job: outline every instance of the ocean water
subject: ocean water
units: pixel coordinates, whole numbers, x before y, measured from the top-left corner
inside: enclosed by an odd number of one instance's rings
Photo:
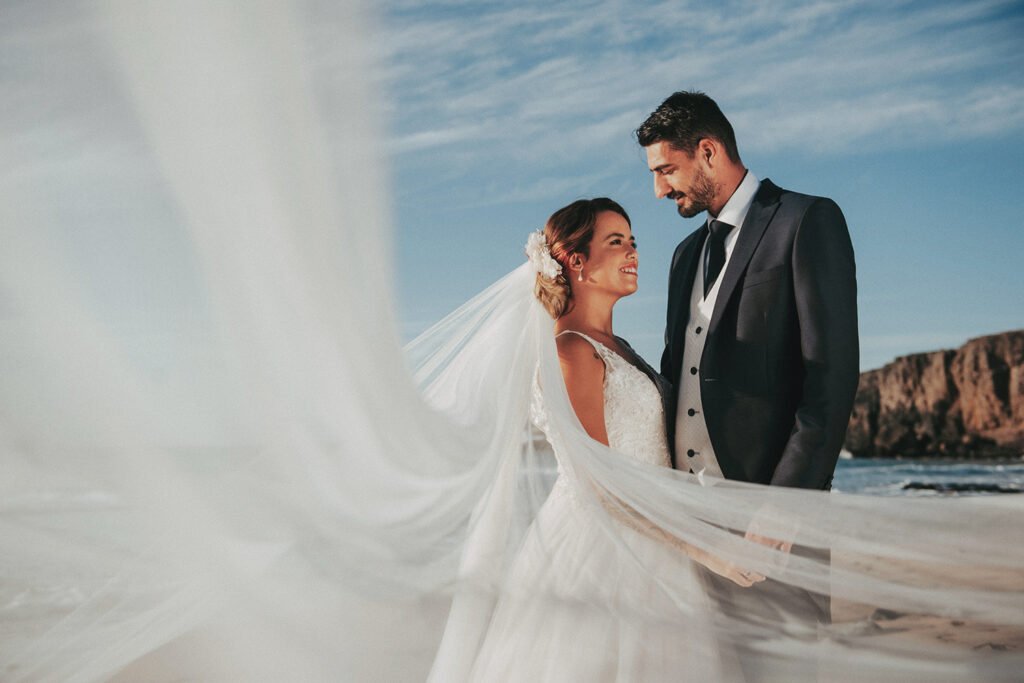
[[[904,459],[890,458],[860,459],[852,458],[844,451],[838,462],[833,482],[833,492],[885,496],[920,497],[947,497],[989,495],[1008,495],[1024,493],[1024,458],[1012,461],[957,461],[934,459]],[[540,461],[554,464],[555,457],[543,435],[533,431],[533,450],[539,454],[548,454]],[[553,466],[541,468],[552,485],[557,474]]]
[[[939,496],[994,495],[1024,493],[1024,461],[1002,462],[954,462],[930,460],[870,459],[840,459],[833,482],[833,489],[840,492],[888,496]]]

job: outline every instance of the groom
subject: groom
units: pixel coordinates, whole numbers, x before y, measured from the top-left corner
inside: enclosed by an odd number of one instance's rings
[[[829,489],[858,385],[859,360],[854,253],[843,214],[833,200],[786,191],[747,170],[741,161],[731,125],[711,98],[700,92],[677,92],[664,101],[635,132],[639,143],[645,150],[657,197],[671,199],[684,219],[707,212],[707,220],[679,244],[672,258],[662,373],[674,385],[667,421],[675,468],[749,482],[812,489]]]
[[[684,219],[708,212],[707,220],[679,244],[672,258],[662,375],[673,384],[667,420],[675,467],[706,475],[779,486],[829,489],[857,389],[859,361],[854,253],[843,214],[833,200],[786,191],[748,171],[741,160],[731,125],[713,100],[700,92],[677,92],[664,101],[635,132],[645,150],[657,197],[671,199]],[[809,592],[770,579],[743,590],[717,576],[705,573],[706,582],[719,607],[720,615],[736,624],[801,623],[813,628],[831,621],[829,595]],[[744,647],[743,670],[747,680],[813,680],[819,674],[816,661],[802,661],[781,672],[757,650]],[[745,537],[781,551],[828,564],[828,549],[803,547],[756,533],[756,519]]]
[[[678,245],[672,258],[662,375],[674,384],[666,414],[675,467],[706,475],[779,486],[829,490],[858,385],[859,359],[854,253],[843,214],[832,200],[784,190],[747,170],[741,160],[732,127],[713,99],[700,92],[676,92],[663,102],[635,132],[645,151],[657,198],[671,199],[684,219],[707,212],[707,219]],[[725,580],[709,574],[705,577],[723,616],[741,623],[802,623],[810,626],[831,622],[829,595],[804,591],[770,579],[742,591]],[[753,649],[742,659],[747,680],[811,680],[818,676],[817,662],[802,662],[795,670],[773,673],[769,663]],[[746,538],[779,550],[828,563],[827,549],[807,548],[759,534],[752,524]]]

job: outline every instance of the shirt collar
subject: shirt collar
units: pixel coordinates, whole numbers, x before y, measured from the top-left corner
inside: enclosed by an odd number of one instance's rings
[[[708,216],[708,224],[712,220],[720,220],[739,229],[742,225],[760,186],[760,181],[753,173],[748,170],[741,182],[717,217]]]

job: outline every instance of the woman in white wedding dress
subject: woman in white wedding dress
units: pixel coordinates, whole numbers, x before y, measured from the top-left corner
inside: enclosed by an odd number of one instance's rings
[[[439,681],[463,680],[494,681],[731,680],[722,657],[707,656],[717,648],[709,628],[710,602],[702,599],[704,588],[686,555],[692,555],[743,587],[764,578],[729,566],[663,532],[633,510],[604,504],[618,523],[612,531],[596,521],[590,500],[581,500],[562,468],[513,561],[478,654],[470,648],[461,662],[441,656],[431,679]],[[607,198],[578,200],[552,214],[543,231],[532,234],[526,250],[537,272],[535,294],[555,320],[555,335],[562,375],[574,413],[589,436],[620,455],[654,467],[671,468],[660,383],[664,381],[612,328],[613,307],[618,300],[637,291],[639,258],[629,218],[622,206]],[[549,430],[542,386],[534,384],[532,420],[543,433]],[[694,598],[682,612],[673,595]],[[441,651],[458,648],[447,641]],[[702,652],[702,658],[692,656],[695,648]]]

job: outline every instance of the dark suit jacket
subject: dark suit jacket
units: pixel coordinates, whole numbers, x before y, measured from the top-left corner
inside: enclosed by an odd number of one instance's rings
[[[708,330],[699,370],[704,417],[719,464],[726,478],[768,484],[815,489],[829,488],[848,422],[859,377],[859,354],[854,253],[843,213],[832,200],[783,190],[766,179],[762,183],[743,225],[726,269]],[[678,388],[691,291],[708,229],[704,225],[677,246],[671,265],[665,351],[662,360],[662,373],[674,386],[667,419],[673,449]],[[686,454],[674,454],[676,467],[686,469]]]

